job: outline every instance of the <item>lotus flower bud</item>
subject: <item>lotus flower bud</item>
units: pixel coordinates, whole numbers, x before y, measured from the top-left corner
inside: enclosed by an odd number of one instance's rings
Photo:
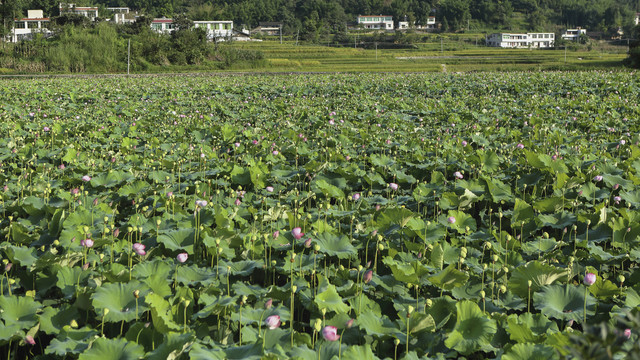
[[[139,297],[140,292],[139,290],[135,290],[133,293],[134,296],[137,300]]]
[[[529,279],[527,283],[529,288],[531,288],[532,285],[532,281],[530,280]]]
[[[481,289],[480,294],[482,298],[483,299],[484,299],[486,294],[484,290],[482,290]]]
[[[431,299],[426,299],[425,304],[427,307],[431,307],[433,303]]]
[[[314,323],[314,327],[315,331],[320,332],[322,328],[322,320],[320,319],[316,319]]]

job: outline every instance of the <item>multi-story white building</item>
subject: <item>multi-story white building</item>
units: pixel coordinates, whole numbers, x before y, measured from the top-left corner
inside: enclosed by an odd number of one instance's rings
[[[75,14],[84,16],[88,18],[93,22],[98,16],[98,7],[79,7],[74,4],[68,3],[70,4],[59,3],[59,11],[61,15],[67,13]]]
[[[205,30],[207,34],[207,38],[210,40],[223,39],[230,39],[233,35],[233,21],[194,21],[194,28],[201,28]]]
[[[20,19],[15,19],[14,23],[14,27],[8,37],[10,42],[18,42],[22,40],[29,40],[33,38],[34,34],[39,33],[43,34],[44,36],[48,36],[52,34],[48,27],[50,19],[44,17],[43,10],[28,10],[28,17]]]
[[[173,19],[165,18],[157,18],[152,20],[151,25],[151,29],[159,33],[161,33],[165,34],[173,32],[175,30],[175,26],[173,22]]]
[[[365,16],[360,15],[357,19],[358,25],[362,26],[366,29],[372,29],[393,30],[394,26],[393,25],[393,16],[375,15],[363,15]]]
[[[555,33],[494,33],[486,36],[486,45],[491,47],[514,48],[549,48],[554,46],[555,40]]]
[[[575,29],[569,29],[565,30],[563,34],[561,35],[562,39],[569,41],[575,41],[575,42],[579,41],[581,35],[586,35],[587,31],[586,29],[583,29],[579,27]]]

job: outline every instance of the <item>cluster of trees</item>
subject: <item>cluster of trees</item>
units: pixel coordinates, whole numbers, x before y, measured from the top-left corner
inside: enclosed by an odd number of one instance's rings
[[[257,26],[259,22],[282,22],[286,33],[300,32],[304,34],[329,33],[337,34],[343,31],[347,23],[354,22],[357,15],[374,14],[392,15],[395,21],[405,20],[424,24],[429,16],[435,15],[441,23],[443,32],[465,30],[472,24],[481,29],[500,29],[548,31],[558,27],[581,27],[605,32],[627,26],[630,30],[635,13],[640,10],[640,0],[426,0],[215,0],[75,0],[75,4],[98,6],[102,9],[113,6],[127,6],[153,17],[171,17],[175,14],[183,14],[193,20],[233,20],[237,25]],[[6,29],[7,20],[25,13],[27,9],[42,9],[50,16],[57,15],[58,0],[2,0],[0,4],[0,14]],[[524,29],[522,21],[515,23],[515,18],[524,19]],[[107,11],[100,11],[107,17]]]

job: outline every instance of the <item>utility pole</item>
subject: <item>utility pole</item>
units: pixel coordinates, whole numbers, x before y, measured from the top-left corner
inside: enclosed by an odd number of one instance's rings
[[[441,40],[441,55],[443,52],[443,38],[444,37],[440,36]]]
[[[279,30],[280,34],[280,44],[282,44],[282,24],[280,24],[279,28],[280,32]]]
[[[299,31],[299,29],[298,29],[296,37],[296,46],[298,46]]]
[[[377,47],[378,43],[376,41],[375,43],[375,48],[376,62],[378,59],[378,45]]]
[[[128,41],[128,49],[127,66],[127,75],[130,75],[130,38]]]

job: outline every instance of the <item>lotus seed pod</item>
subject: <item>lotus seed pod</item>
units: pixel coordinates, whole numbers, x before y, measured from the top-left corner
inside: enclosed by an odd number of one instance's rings
[[[488,267],[489,266],[485,263],[483,263],[483,270],[486,270]]]
[[[59,239],[58,241],[57,239],[53,241],[53,245],[55,246],[59,246],[60,242],[59,244]]]
[[[105,216],[103,219],[104,222],[107,223],[108,223],[108,217]]]
[[[102,261],[104,259],[105,255],[101,253],[99,256],[100,260]]]
[[[624,283],[625,279],[625,276],[621,275],[618,276],[618,280],[620,283]]]
[[[291,289],[294,294],[297,290],[297,286],[295,285],[294,284],[291,288]]]
[[[414,311],[414,307],[410,305],[408,307],[408,314],[410,314]]]
[[[382,244],[378,244],[378,249],[381,251],[385,250],[384,249],[384,245]]]
[[[89,232],[89,227],[87,226],[83,226],[83,231],[85,234]]]
[[[500,285],[499,290],[501,291],[499,292],[506,293],[507,289],[508,288],[504,285]]]
[[[192,300],[187,299],[185,300],[184,301],[185,307],[188,307],[190,305],[191,301]]]
[[[511,241],[513,239],[511,235],[509,234],[507,234],[506,239],[507,242]]]
[[[161,223],[161,219],[157,219],[156,221],[156,225],[159,226]]]
[[[434,247],[433,246],[432,244],[428,244],[427,247],[428,250],[431,251],[432,251]]]
[[[383,236],[379,234],[377,236],[377,241],[382,241],[383,240]]]
[[[76,320],[74,319],[75,320],[71,320],[70,325],[70,327],[76,329],[74,328],[78,328],[78,324]],[[108,314],[108,310],[108,309],[105,308],[104,310],[106,310]]]
[[[133,231],[133,227],[129,226],[127,228],[127,232],[130,233]]]
[[[506,266],[502,268],[502,270],[505,274],[508,273],[509,273],[509,271],[508,266],[507,268]]]
[[[498,213],[498,217],[501,218],[503,217],[503,213],[501,211]]]
[[[484,299],[486,294],[484,290],[481,290],[480,293],[481,297]]]
[[[315,245],[314,246],[314,250],[317,251],[315,252],[320,251],[321,247],[317,244]]]
[[[485,241],[485,246],[487,249],[491,249],[492,247],[492,243],[491,243],[487,241],[486,243]]]
[[[363,270],[363,266],[361,265],[359,265],[358,268],[358,272],[361,272]]]
[[[344,269],[345,271],[345,267],[342,265],[340,265],[339,268],[339,270],[343,271]]]
[[[427,307],[431,307],[433,302],[432,301],[431,299],[426,299],[425,304]]]
[[[549,234],[547,232],[543,232],[543,238],[545,239],[549,239]]]
[[[272,260],[271,263],[272,266],[276,266],[277,265],[277,261],[276,260]]]
[[[572,231],[576,231],[577,229],[577,225],[574,224],[572,227]]]
[[[400,340],[399,339],[395,339],[394,341],[394,345],[397,346],[400,344]]]
[[[316,319],[314,323],[314,329],[318,332],[320,332],[322,328],[322,320],[320,319]]]
[[[530,280],[529,279],[527,283],[529,288],[531,288],[532,285],[532,281]]]
[[[591,220],[589,219],[588,218],[586,222],[588,226],[591,224]]]
[[[140,291],[139,290],[135,290],[133,293],[133,294],[136,299],[139,298]]]
[[[466,258],[467,254],[467,249],[466,247],[462,247],[460,252],[460,256],[463,258]]]
[[[498,255],[494,255],[496,254],[492,255],[492,260],[493,262],[497,262],[499,258]]]

